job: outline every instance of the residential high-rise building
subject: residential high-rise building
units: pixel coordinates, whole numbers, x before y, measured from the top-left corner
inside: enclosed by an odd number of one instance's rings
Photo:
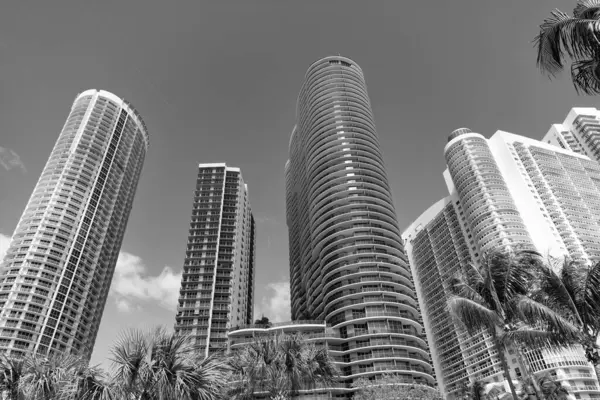
[[[472,261],[469,250],[461,229],[458,216],[453,204],[452,199],[448,197],[437,202],[419,217],[406,231],[403,235],[410,235],[410,240],[406,241],[405,246],[410,262],[421,307],[423,318],[439,389],[444,392],[458,399],[467,373],[476,370],[480,371],[479,379],[489,375],[501,373],[498,359],[490,343],[479,338],[462,346],[459,339],[467,340],[465,333],[460,331],[453,321],[446,309],[447,296],[451,279]],[[467,367],[470,359],[477,361],[481,360],[482,367],[475,366],[469,371]]]
[[[452,133],[444,150],[448,169],[443,173],[450,194],[422,214],[403,234],[415,281],[439,386],[450,399],[460,399],[464,388],[476,380],[501,382],[505,380],[498,355],[491,338],[485,334],[470,336],[451,319],[446,306],[451,280],[469,264],[478,265],[483,255],[491,250],[529,249],[558,258],[565,256],[586,263],[600,259],[600,165],[586,156],[542,142],[498,130],[490,139],[462,127]],[[600,398],[600,387],[591,366],[586,360],[583,350],[565,350],[558,353],[537,349],[509,349],[506,354],[513,379],[527,371],[539,376],[548,373],[555,375],[581,399]]]
[[[324,320],[333,327],[325,333],[331,351],[337,358],[342,374],[342,381],[348,383],[357,378],[375,378],[385,372],[398,373],[409,383],[433,384],[432,369],[420,319],[419,307],[401,237],[362,70],[353,60],[339,56],[320,59],[309,67],[298,99],[297,124],[292,133],[289,149],[289,160],[286,165],[286,197],[290,268],[292,319],[309,319]]]
[[[0,269],[0,350],[11,356],[18,356],[25,352],[47,353],[51,351],[79,354],[89,358],[92,352],[133,201],[148,146],[148,133],[140,116],[131,104],[106,91],[88,90],[77,96],[54,148],[13,235],[7,252]]]
[[[563,124],[553,124],[550,129],[542,141],[582,154],[587,155],[591,160],[600,161],[600,110],[593,108],[578,108],[572,108]]]
[[[175,331],[181,334],[193,335],[199,345],[203,346],[206,355],[227,346],[227,332],[231,327],[252,323],[254,288],[256,243],[256,228],[250,205],[247,186],[244,182],[239,168],[228,167],[223,163],[215,164],[200,164],[194,194],[194,200],[182,277],[175,327]]]

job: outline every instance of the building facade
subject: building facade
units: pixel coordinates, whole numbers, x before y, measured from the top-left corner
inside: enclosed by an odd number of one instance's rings
[[[342,373],[342,382],[349,383],[358,378],[375,378],[385,372],[399,373],[406,381],[432,385],[434,381],[414,286],[402,242],[363,73],[355,62],[347,58],[336,56],[319,60],[309,67],[298,99],[297,124],[290,139],[289,160],[286,165],[286,208],[289,243],[292,319],[311,319],[324,320],[331,326],[330,337],[340,349],[338,365]]]
[[[571,151],[586,155],[591,159],[596,161],[600,161],[600,110],[593,108],[580,108],[578,107],[571,110],[562,124],[553,124],[542,141],[552,144]]]
[[[15,358],[26,352],[60,352],[78,354],[90,359],[133,201],[148,146],[148,133],[140,115],[129,103],[109,92],[88,90],[77,96],[54,148],[12,237],[7,253],[0,267],[0,350]]]
[[[221,162],[216,164],[200,164],[194,194],[194,200],[182,277],[175,327],[177,333],[195,336],[196,343],[203,347],[206,354],[227,347],[227,332],[231,327],[252,323],[253,313],[256,246],[256,228],[250,205],[247,186],[244,182],[240,169],[227,166]]]
[[[533,250],[557,258],[565,256],[587,263],[597,260],[600,256],[600,165],[586,156],[556,146],[506,132],[499,131],[489,139],[462,127],[452,133],[444,150],[448,169],[443,173],[450,195],[429,208],[403,233],[420,301],[439,386],[449,398],[461,398],[461,390],[475,381],[500,382],[505,380],[496,350],[486,334],[470,336],[459,326],[452,321],[446,308],[450,280],[469,263],[478,264],[485,253],[495,249],[506,250],[516,247]],[[566,350],[559,353],[531,349],[520,353],[509,348],[507,357],[513,378],[520,376],[526,369],[538,376],[549,373],[568,384],[577,399],[600,398],[600,388],[591,367],[587,362],[583,350]]]

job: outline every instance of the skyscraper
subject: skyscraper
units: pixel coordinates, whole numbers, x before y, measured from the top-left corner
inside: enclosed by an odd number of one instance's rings
[[[253,308],[256,244],[256,228],[249,201],[247,186],[244,182],[239,168],[228,167],[223,163],[217,164],[200,164],[194,194],[194,200],[182,277],[175,327],[175,332],[194,336],[207,355],[216,350],[227,347],[227,330],[238,325],[252,323]]]
[[[506,250],[522,247],[555,257],[568,256],[585,264],[600,259],[600,165],[583,155],[545,143],[498,130],[489,140],[463,127],[451,134],[444,151],[448,168],[443,174],[450,194],[422,214],[403,234],[415,281],[439,386],[451,398],[461,398],[460,389],[477,380],[501,382],[505,380],[498,355],[489,335],[470,336],[457,324],[452,321],[445,306],[449,292],[450,280],[469,263],[478,264],[485,253],[493,249]],[[509,349],[506,354],[513,379],[519,377],[525,369],[539,376],[552,373],[582,399],[600,397],[598,382],[582,350],[565,350],[557,353],[531,348],[521,354],[515,349]]]
[[[593,108],[572,108],[565,120],[562,124],[553,124],[542,141],[588,156],[593,160],[600,161],[600,110]]]
[[[433,384],[432,370],[411,275],[403,247],[363,73],[355,62],[347,58],[335,56],[319,60],[309,67],[298,99],[297,124],[292,133],[289,149],[289,160],[286,165],[286,196],[291,288],[292,319],[311,319],[326,320],[335,333],[327,333],[330,350],[338,359],[344,382],[361,377],[372,378],[384,372],[397,372],[409,383]]]
[[[144,160],[148,146],[148,133],[140,116],[131,104],[106,91],[88,90],[78,95],[54,148],[12,237],[10,245],[0,269],[1,278],[0,295],[0,350],[13,356],[32,351],[44,353],[55,351],[79,354],[89,358],[93,348]]]

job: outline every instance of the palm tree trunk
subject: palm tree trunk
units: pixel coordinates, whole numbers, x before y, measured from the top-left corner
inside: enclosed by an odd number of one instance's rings
[[[515,400],[519,398],[517,394],[516,389],[512,380],[505,353],[505,348],[494,331],[492,336],[496,350],[497,350],[505,376],[508,381],[509,387],[512,395]]]
[[[530,373],[528,365],[524,360],[522,354],[524,354],[524,350],[519,346],[517,353],[517,357],[520,366],[525,376],[529,382],[527,384],[531,383],[536,395],[537,399],[542,400],[546,398],[542,393],[534,374]]]

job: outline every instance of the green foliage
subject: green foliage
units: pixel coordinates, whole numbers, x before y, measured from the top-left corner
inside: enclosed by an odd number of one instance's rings
[[[358,389],[354,394],[354,400],[412,400],[442,400],[442,396],[437,390],[427,386],[418,384],[410,384],[402,383],[402,378],[392,374],[386,374],[374,381],[362,378],[354,382],[353,387]]]
[[[234,371],[233,383],[227,392],[227,398],[237,400],[253,399],[254,392],[267,392],[271,399],[287,399],[298,394],[300,390],[333,383],[337,373],[335,366],[326,348],[318,347],[304,340],[302,335],[292,335],[278,334],[264,337],[259,337],[239,350],[231,356],[231,364]]]
[[[571,59],[571,74],[573,83],[577,91],[590,95],[600,94],[600,0],[578,0],[572,16],[558,10],[552,11],[550,16],[540,25],[540,31],[534,40],[537,50],[537,64],[541,71],[551,77],[564,69],[567,59]]]

